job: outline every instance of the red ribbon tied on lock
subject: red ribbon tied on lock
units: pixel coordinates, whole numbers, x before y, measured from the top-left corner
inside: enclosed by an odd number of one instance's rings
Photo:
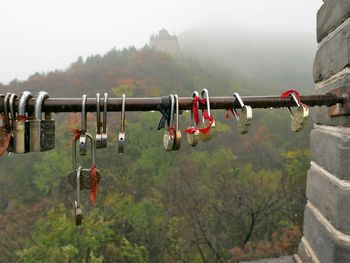
[[[94,206],[96,198],[98,188],[97,185],[98,185],[97,178],[97,168],[95,163],[91,168],[90,171],[91,181],[91,185],[90,198],[92,206]]]
[[[205,120],[209,120],[209,125],[207,127],[201,128],[200,129],[192,127],[183,131],[186,133],[193,134],[198,131],[200,133],[207,134],[210,130],[214,122],[214,119],[212,115],[209,115],[207,111],[205,109],[202,114],[202,115]]]
[[[297,99],[298,103],[305,108],[309,108],[308,107],[306,104],[302,103],[300,97],[300,93],[297,91],[293,89],[289,89],[291,90],[288,90],[284,92],[280,95],[281,98],[285,98],[290,97],[291,94],[294,94],[296,99]]]
[[[194,120],[196,124],[197,125],[198,125],[200,120],[199,119],[199,103],[202,104],[206,104],[206,102],[205,98],[201,98],[197,96],[196,95],[193,99],[192,105],[192,109]]]

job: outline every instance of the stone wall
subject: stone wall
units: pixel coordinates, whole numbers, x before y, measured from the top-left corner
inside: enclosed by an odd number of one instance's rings
[[[314,123],[314,129],[311,133],[310,145],[311,149],[311,167],[308,173],[306,194],[308,201],[305,208],[304,227],[303,237],[299,247],[298,253],[295,257],[297,262],[350,263],[350,115],[335,117],[329,117],[327,107],[321,107],[312,110],[312,119]],[[324,3],[317,14],[317,39],[319,47],[315,57],[313,75],[316,86],[316,93],[321,94],[329,92],[337,88],[350,88],[350,0],[323,0]]]

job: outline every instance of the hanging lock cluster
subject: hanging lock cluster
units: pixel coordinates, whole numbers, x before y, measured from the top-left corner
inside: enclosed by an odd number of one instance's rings
[[[24,91],[19,98],[18,110],[16,113],[14,106],[14,100],[17,99],[17,95],[9,92],[4,96],[4,113],[0,115],[4,125],[1,130],[4,140],[1,145],[0,156],[6,151],[10,153],[22,154],[32,152],[41,152],[51,150],[55,148],[55,122],[52,118],[50,112],[45,112],[43,117],[42,108],[43,102],[50,96],[44,91],[38,92],[35,98],[34,114],[26,111],[27,104],[29,99],[33,98],[32,92]]]

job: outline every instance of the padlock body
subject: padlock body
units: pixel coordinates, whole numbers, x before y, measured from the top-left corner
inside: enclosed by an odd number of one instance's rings
[[[51,150],[55,148],[55,124],[54,120],[33,120],[31,121],[30,122],[30,150],[36,152],[41,152]]]
[[[163,145],[165,150],[168,151],[172,151],[174,144],[175,137],[174,130],[172,129],[166,130],[163,136]]]
[[[14,126],[14,136],[15,134],[14,141],[14,152],[19,154],[28,153],[30,150],[30,124],[28,120],[24,121],[16,121]]]
[[[81,169],[80,180],[80,190],[89,189],[91,189],[92,183],[91,169]],[[77,188],[77,170],[72,170],[68,176],[68,181],[71,186],[75,189]],[[97,183],[98,185],[101,179],[101,174],[99,170],[97,169],[96,168]]]
[[[125,133],[119,132],[118,141],[118,153],[124,153],[125,139]]]
[[[175,133],[175,139],[173,147],[172,151],[173,150],[179,150],[181,145],[181,141],[182,137],[181,132],[180,130],[176,130]]]
[[[187,136],[187,140],[188,144],[189,144],[193,147],[197,145],[198,144],[199,136],[199,131],[197,130],[193,133],[188,133]],[[188,129],[195,128],[193,127],[188,127]]]
[[[213,130],[211,129],[206,133],[200,133],[199,137],[202,141],[206,142],[210,141],[213,137]],[[210,125],[210,121],[209,120],[205,120],[200,126],[201,128],[205,128],[209,126]],[[213,128],[213,126],[210,127]]]
[[[79,143],[80,155],[85,156],[87,153],[86,135],[85,134],[81,134],[80,138],[79,139]]]

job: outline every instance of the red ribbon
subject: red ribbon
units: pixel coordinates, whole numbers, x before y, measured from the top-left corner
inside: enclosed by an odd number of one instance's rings
[[[305,104],[301,102],[300,97],[300,93],[297,91],[293,89],[289,89],[291,90],[288,90],[284,92],[280,95],[281,98],[285,98],[290,97],[291,94],[294,94],[299,104],[306,108],[307,108],[309,107]]]
[[[236,119],[238,117],[235,111],[231,108],[227,108],[225,114],[225,119],[228,120],[229,120],[230,116],[229,113],[233,113],[232,114]]]
[[[28,117],[24,115],[19,115],[18,117],[17,115],[17,120],[20,121],[24,121],[28,120]]]
[[[96,199],[97,191],[97,168],[95,163],[91,168],[90,171],[91,180],[91,184],[90,199],[93,207]]]
[[[8,134],[4,134],[3,137],[3,142],[0,146],[0,156],[1,158],[6,151],[7,151],[10,141],[11,137],[11,133],[6,133]]]
[[[79,139],[81,134],[82,134],[82,130],[78,129],[70,129],[70,131],[72,135],[72,140],[66,145],[67,147],[72,144]]]
[[[197,132],[205,134],[209,132],[214,122],[214,119],[212,115],[209,115],[207,111],[205,109],[202,114],[203,118],[207,120],[209,120],[209,125],[207,127],[198,129],[198,128],[193,127],[189,128],[184,131],[186,133],[193,134]]]
[[[196,95],[193,99],[192,105],[192,109],[194,120],[196,124],[197,125],[198,125],[200,120],[199,119],[199,103],[202,104],[206,104],[206,100],[205,98],[201,98],[197,96]]]

